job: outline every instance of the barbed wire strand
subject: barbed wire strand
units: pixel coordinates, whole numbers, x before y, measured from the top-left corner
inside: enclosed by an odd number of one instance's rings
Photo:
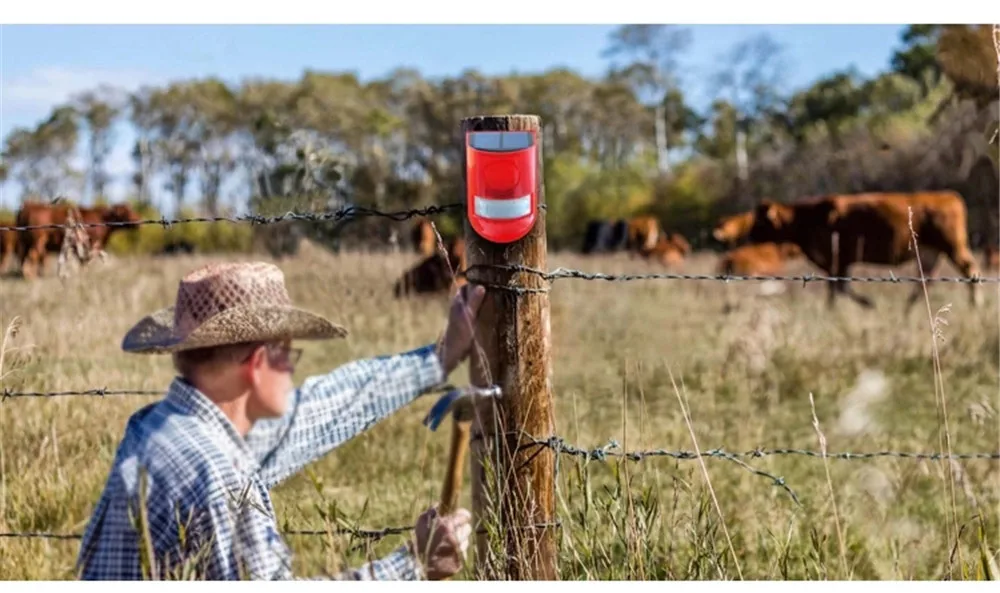
[[[301,212],[289,211],[283,214],[273,215],[265,215],[254,213],[229,216],[212,216],[177,218],[143,219],[136,221],[110,221],[14,226],[0,226],[0,231],[25,231],[62,228],[129,227],[151,225],[158,225],[168,228],[177,224],[229,222],[234,224],[247,223],[254,225],[271,225],[286,221],[327,222],[362,217],[381,217],[400,222],[421,216],[429,216],[467,208],[463,202],[394,211],[384,211],[369,207],[351,206],[328,210]],[[545,204],[541,204],[537,207],[542,210],[547,209]]]
[[[769,449],[759,448],[744,452],[727,451],[721,447],[702,451],[699,456],[724,458],[735,457],[762,458],[770,456],[802,456],[843,460],[863,460],[884,457],[890,457],[936,461],[945,460],[964,460],[981,459],[1000,460],[1000,452],[954,453],[927,453],[884,450],[871,452],[828,452],[824,455],[821,451],[790,448],[777,448]],[[656,449],[625,451],[616,450],[620,447],[616,439],[610,439],[606,445],[589,449],[581,448],[567,443],[558,436],[545,439],[529,437],[528,444],[546,446],[562,454],[603,461],[609,458],[622,458],[637,462],[653,457],[669,457],[681,460],[695,460],[699,455],[693,451],[681,450]]]
[[[146,396],[164,395],[164,390],[148,390],[128,389],[114,390],[106,388],[95,388],[83,390],[51,391],[47,392],[43,391],[15,391],[10,388],[5,388],[0,394],[0,402],[13,398],[43,398],[66,397],[100,397],[133,395]]]
[[[889,276],[826,276],[812,273],[799,275],[748,275],[660,273],[638,274],[611,274],[600,272],[588,272],[581,270],[561,267],[549,272],[521,265],[477,264],[468,267],[465,271],[465,276],[470,283],[486,284],[468,275],[472,271],[479,269],[489,269],[523,273],[537,276],[549,282],[561,279],[577,279],[591,281],[626,282],[644,280],[659,280],[714,281],[728,282],[733,281],[777,281],[800,282],[805,285],[811,282],[840,282],[885,283],[893,284],[933,282],[975,284],[1000,283],[1000,277],[982,276],[975,278],[939,276],[922,278],[913,276],[897,276],[890,272]],[[493,283],[491,287],[503,290],[530,290],[522,287],[500,285]],[[529,289],[537,291],[545,289]]]
[[[348,528],[328,529],[283,529],[282,533],[289,536],[308,536],[348,535],[365,539],[378,541],[389,536],[407,533],[415,529],[414,525],[388,527],[377,529],[352,529]],[[83,533],[60,533],[35,531],[37,532],[0,532],[0,539],[40,539],[63,540],[79,540],[83,538]],[[556,521],[531,524],[523,526],[505,527],[516,529],[544,529],[552,527],[561,528],[561,522]],[[486,528],[480,528],[476,533],[487,534]]]

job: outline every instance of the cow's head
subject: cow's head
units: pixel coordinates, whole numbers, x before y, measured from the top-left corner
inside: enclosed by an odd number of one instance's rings
[[[756,243],[760,242],[781,241],[788,237],[789,228],[795,217],[794,209],[790,206],[764,199],[756,207],[752,212],[753,216],[753,221],[747,234],[750,241]]]
[[[749,211],[737,215],[729,216],[722,218],[717,226],[713,229],[712,236],[716,241],[725,244],[732,244],[737,242],[748,234],[753,224],[755,211]]]

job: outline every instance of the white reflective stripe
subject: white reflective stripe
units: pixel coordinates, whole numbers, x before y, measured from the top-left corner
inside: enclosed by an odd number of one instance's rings
[[[471,147],[480,150],[496,152],[506,152],[528,148],[533,145],[533,138],[531,132],[504,132],[490,131],[488,132],[474,132],[469,134],[469,143]]]
[[[477,196],[474,199],[474,210],[476,215],[489,219],[513,219],[522,217],[528,215],[531,209],[531,199],[530,194],[522,197],[514,199],[490,199]]]

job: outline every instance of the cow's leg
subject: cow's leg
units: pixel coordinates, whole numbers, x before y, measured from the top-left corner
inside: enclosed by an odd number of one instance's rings
[[[849,282],[850,281],[831,282],[833,290],[846,296],[861,306],[866,309],[874,309],[874,303],[870,298],[856,292]],[[838,277],[848,277],[849,273],[848,269],[851,262],[845,262],[836,266],[834,275]],[[831,294],[831,301],[834,296]]]
[[[26,252],[25,257],[22,261],[22,267],[24,278],[30,278],[40,276],[43,270],[46,247],[47,237],[43,236],[34,237]]]
[[[972,279],[978,279],[981,274],[980,270],[976,261],[969,249],[963,247],[948,253],[949,260],[960,270],[964,277]],[[971,308],[977,308],[982,305],[983,298],[979,283],[969,283],[969,297]]]

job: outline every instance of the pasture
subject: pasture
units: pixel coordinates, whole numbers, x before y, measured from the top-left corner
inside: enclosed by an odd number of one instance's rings
[[[887,451],[931,453],[945,451],[945,403],[948,439],[954,453],[995,453],[998,449],[998,284],[985,284],[983,308],[970,311],[965,285],[929,283],[929,299],[903,314],[909,284],[855,284],[857,291],[875,298],[876,310],[866,311],[844,298],[828,312],[824,283],[785,284],[786,293],[763,298],[759,282],[649,280],[623,283],[561,279],[552,284],[553,384],[558,434],[568,443],[589,449],[617,440],[622,449],[686,451],[698,450],[821,449],[813,412],[830,453]],[[801,505],[782,486],[725,458],[679,459],[663,456],[631,461],[560,456],[557,501],[560,573],[563,579],[975,579],[987,556],[1000,563],[1000,463],[994,459],[931,461],[888,456],[871,459],[824,459],[791,454],[739,457],[749,468],[782,477]],[[5,328],[19,317],[19,330],[2,361],[3,390],[164,389],[173,374],[168,358],[126,355],[118,348],[123,333],[139,316],[172,300],[178,278],[208,256],[172,258],[121,258],[94,263],[63,284],[51,273],[40,281],[0,278],[0,320]],[[12,398],[0,403],[0,532],[81,533],[99,494],[127,418],[153,396]],[[451,426],[432,433],[420,424],[434,397],[429,395],[359,436],[273,491],[280,524],[290,529],[406,526],[439,496]],[[296,381],[353,359],[407,349],[434,340],[444,326],[447,299],[443,295],[396,301],[391,284],[418,256],[333,254],[311,247],[281,263],[293,299],[348,326],[349,339],[322,344],[305,343]],[[71,579],[78,540],[0,538],[0,576],[5,579]],[[288,536],[298,575],[318,575],[356,565],[400,545],[403,536],[393,535],[372,543],[343,536]],[[663,271],[658,267],[624,255],[588,257],[550,252],[548,265],[611,273]],[[697,253],[683,264],[684,273],[713,273],[717,256]],[[939,336],[940,388],[932,355],[933,335]],[[888,274],[885,269],[857,266],[853,275]],[[456,384],[466,383],[465,364],[449,378]],[[954,277],[958,272],[945,263],[938,273]],[[787,273],[812,270],[799,261]],[[913,264],[894,272],[913,275]]]

